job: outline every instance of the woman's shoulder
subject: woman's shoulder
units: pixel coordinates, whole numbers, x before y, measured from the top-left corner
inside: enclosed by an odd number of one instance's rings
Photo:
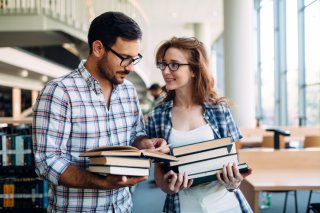
[[[172,101],[168,101],[164,102],[166,101],[161,101],[154,109],[154,111],[161,111],[166,110],[172,108],[173,104],[173,103]]]
[[[205,108],[210,110],[210,109],[215,111],[219,110],[217,111],[222,111],[229,110],[229,106],[226,104],[222,102],[223,103],[221,103],[205,102],[204,105]]]
[[[162,102],[160,103],[156,106],[149,112],[149,116],[156,117],[163,115],[165,113],[172,107],[170,102]]]

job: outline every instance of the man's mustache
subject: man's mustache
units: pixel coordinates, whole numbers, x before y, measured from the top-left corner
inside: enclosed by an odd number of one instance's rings
[[[119,73],[124,75],[128,75],[130,72],[131,71],[123,70],[125,71],[120,71]]]

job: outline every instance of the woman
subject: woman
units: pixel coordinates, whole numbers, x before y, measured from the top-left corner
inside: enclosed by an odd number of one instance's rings
[[[227,98],[220,98],[214,88],[214,82],[209,70],[208,61],[208,57],[203,44],[194,38],[178,38],[174,37],[164,43],[157,49],[156,58],[157,67],[161,70],[165,83],[167,94],[163,102],[150,112],[147,127],[148,133],[150,137],[161,137],[174,146],[184,145],[200,141],[210,140],[214,138],[231,137],[233,142],[241,138],[240,133],[229,111]],[[161,167],[161,163],[155,166],[155,179],[158,185],[167,195],[164,210],[166,212],[228,212],[232,213],[243,212],[252,212],[242,193],[237,189],[244,177],[250,174],[251,170],[247,173],[241,175],[238,170],[237,165],[228,164],[223,166],[222,174],[217,175],[218,181],[214,181],[192,187],[192,180],[188,180],[187,174],[177,174],[171,170],[167,172]]]

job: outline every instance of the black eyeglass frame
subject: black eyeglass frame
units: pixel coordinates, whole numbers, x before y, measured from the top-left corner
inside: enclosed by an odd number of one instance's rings
[[[172,71],[176,71],[181,67],[179,66],[190,65],[192,64],[184,63],[177,63],[179,62],[167,63],[162,61],[157,63],[157,68],[158,68],[162,71],[164,71],[167,66],[168,66],[169,70]],[[173,65],[177,65],[177,68],[176,69],[172,68]],[[164,67],[161,67],[162,66]]]
[[[134,66],[135,65],[141,60],[143,56],[139,53],[138,52],[138,56],[136,58],[128,57],[124,57],[122,56],[111,48],[109,46],[105,45],[104,46],[105,48],[109,50],[120,59],[121,59],[120,66],[122,67],[126,67],[130,65],[132,62]],[[124,64],[123,63],[123,62],[128,62]]]

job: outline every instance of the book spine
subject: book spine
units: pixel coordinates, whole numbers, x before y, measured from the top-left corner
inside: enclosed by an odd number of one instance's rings
[[[24,165],[29,166],[33,165],[32,154],[32,136],[30,135],[26,135],[24,138]]]
[[[3,156],[2,158],[3,154],[3,150],[2,146],[3,140],[2,142],[3,135],[0,134],[0,166],[3,166]]]
[[[8,135],[4,135],[3,137],[2,148],[3,153],[2,155],[3,163],[2,161],[3,166],[8,166],[8,157],[9,159],[8,152],[8,145],[7,147],[8,141],[7,142],[8,138]]]
[[[11,135],[11,164],[12,166],[16,166],[17,165],[16,158],[17,151],[16,148],[16,135]]]
[[[15,139],[16,147],[16,165],[19,166],[23,166],[24,164],[24,143],[23,145],[24,141],[22,140],[24,140],[22,135],[18,135],[17,137],[16,135],[16,141]]]
[[[44,180],[42,180],[43,182],[43,208],[46,209],[48,207],[49,203],[49,196],[48,198],[49,186],[48,181]]]
[[[12,182],[11,184],[8,184],[8,197],[9,195],[8,200],[8,207],[14,207],[15,205],[14,200],[15,186]]]
[[[9,135],[7,135],[6,140],[6,151],[5,162],[5,166],[11,166],[12,164],[12,157],[11,153],[12,155],[11,142],[11,136]]]
[[[3,189],[4,184],[3,181],[0,181],[0,207],[3,207],[4,205],[4,187]]]

